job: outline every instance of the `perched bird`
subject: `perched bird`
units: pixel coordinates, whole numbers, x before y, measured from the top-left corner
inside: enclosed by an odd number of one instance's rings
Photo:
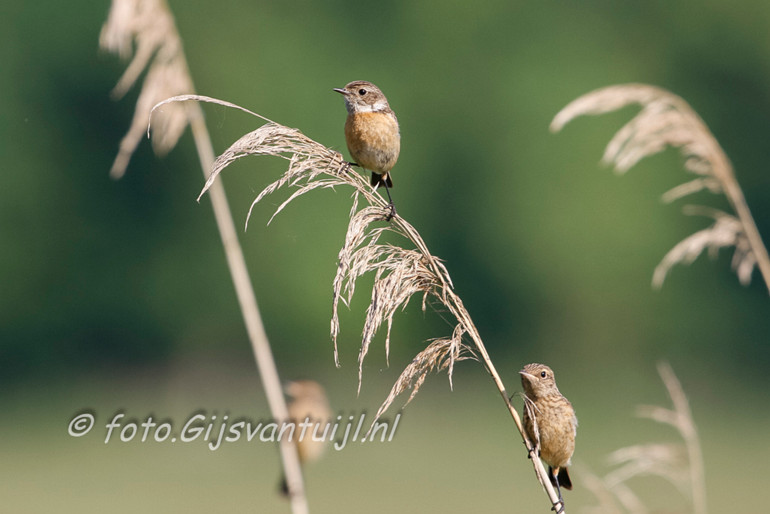
[[[525,398],[523,417],[524,427],[530,440],[539,448],[540,458],[548,465],[551,482],[557,489],[561,501],[561,486],[571,491],[572,485],[567,469],[575,448],[575,439],[578,422],[572,405],[560,392],[556,384],[553,371],[546,365],[535,363],[525,365],[520,372]]]
[[[326,424],[331,422],[332,414],[324,388],[317,382],[310,380],[289,381],[284,388],[285,393],[290,399],[288,406],[289,420],[295,424],[296,428],[292,439],[296,445],[301,466],[316,460],[324,453],[328,440],[315,440],[313,436],[317,434],[315,439],[319,439],[327,434]],[[282,477],[279,488],[282,494],[287,497],[289,493],[285,477]],[[301,424],[307,420],[310,424],[302,437]]]
[[[379,88],[370,82],[362,81],[352,81],[343,88],[333,89],[343,95],[348,113],[344,129],[347,146],[354,163],[372,172],[371,185],[375,187],[385,186],[391,209],[391,217],[396,214],[389,190],[393,185],[390,172],[396,163],[400,152],[400,133],[398,121],[385,96]]]

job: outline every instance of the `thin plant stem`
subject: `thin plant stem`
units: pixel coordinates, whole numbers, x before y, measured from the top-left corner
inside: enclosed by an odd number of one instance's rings
[[[733,174],[728,176],[723,182],[723,186],[725,190],[725,194],[735,211],[742,224],[745,235],[757,260],[757,264],[759,268],[769,293],[770,293],[770,258],[754,220],[751,214],[743,192]]]
[[[519,432],[526,447],[537,477],[553,506],[557,505],[560,500],[537,453],[536,445],[530,440],[524,428],[519,415],[512,403],[500,376],[491,359],[473,321],[459,296],[453,290],[447,283],[441,292],[445,296],[444,304],[466,330],[468,335],[474,343],[474,350],[495,384]],[[417,231],[409,223],[402,223],[402,218],[397,215],[391,221],[398,224],[402,230],[426,258],[435,275],[443,279],[444,274],[435,258],[428,249],[424,241]],[[374,201],[384,205],[384,200],[377,196]],[[565,506],[560,512],[566,514]]]
[[[637,416],[670,426],[676,430],[684,444],[660,443],[637,444],[618,449],[609,456],[609,462],[616,467],[601,479],[585,470],[586,484],[601,503],[590,512],[621,512],[616,508],[615,501],[622,507],[624,512],[645,514],[649,511],[642,500],[629,486],[629,481],[635,477],[655,476],[668,482],[676,488],[692,506],[692,514],[707,514],[707,509],[704,460],[697,431],[687,397],[671,367],[667,362],[660,362],[657,367],[661,379],[669,395],[673,408],[657,406],[642,405],[637,408]]]
[[[710,153],[709,157],[713,160],[715,173],[720,182],[725,195],[741,223],[743,231],[753,253],[768,291],[770,294],[770,258],[749,208],[742,190],[735,176],[731,162],[724,152],[716,139],[706,127],[704,122],[698,118],[710,143],[710,147],[714,149]],[[682,101],[684,109],[690,110],[689,105]]]
[[[704,463],[699,439],[687,398],[680,383],[669,364],[661,361],[658,365],[658,371],[667,389],[673,403],[677,421],[677,427],[682,435],[688,455],[693,509],[694,514],[707,514],[704,468]]]
[[[193,134],[203,174],[208,179],[215,161],[213,148],[199,104],[174,104],[159,112],[152,125],[153,105],[173,94],[193,93],[194,86],[183,48],[182,40],[169,7],[164,0],[113,0],[107,22],[103,26],[100,36],[100,47],[127,57],[133,54],[132,60],[112,94],[117,97],[123,96],[144,75],[140,93],[131,127],[121,142],[120,150],[110,173],[116,179],[123,175],[133,152],[141,139],[144,128],[152,132],[153,147],[158,155],[171,151],[189,123]],[[211,189],[212,206],[236,293],[272,416],[277,422],[288,420],[288,411],[276,367],[262,321],[253,289],[222,184],[218,183]],[[293,514],[308,514],[308,507],[297,450],[292,441],[280,439],[280,453],[291,500]]]
[[[537,448],[527,435],[517,411],[513,405],[502,381],[482,341],[472,320],[463,305],[461,299],[450,289],[448,295],[450,304],[459,306],[455,314],[468,330],[469,337],[473,340],[476,352],[495,384],[519,432],[526,447],[537,477],[546,492],[552,505],[556,505],[560,500],[537,453]],[[567,513],[563,508],[562,514]]]

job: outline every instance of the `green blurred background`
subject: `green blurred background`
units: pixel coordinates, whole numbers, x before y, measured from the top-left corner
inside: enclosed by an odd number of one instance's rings
[[[516,370],[529,361],[552,366],[581,419],[571,492],[565,494],[572,513],[596,504],[584,481],[589,471],[602,476],[610,469],[605,457],[618,447],[649,442],[678,442],[675,431],[634,417],[636,404],[670,404],[654,364],[669,360],[686,390],[702,440],[711,513],[751,510],[770,458],[767,368],[770,363],[768,293],[757,271],[750,287],[741,287],[730,269],[730,251],[673,270],[661,291],[650,289],[652,269],[673,245],[709,222],[680,214],[684,202],[724,207],[723,198],[704,193],[673,205],[662,205],[659,194],[688,179],[674,150],[646,160],[620,179],[597,164],[606,143],[635,110],[575,121],[557,136],[547,131],[551,118],[567,103],[587,91],[616,83],[646,82],[682,95],[704,119],[732,161],[762,235],[770,235],[770,144],[770,4],[765,0],[725,1],[441,2],[171,1],[198,93],[237,102],[344,152],[344,103],[331,89],[357,79],[371,80],[384,90],[402,125],[402,153],[394,175],[398,213],[412,222],[447,267],[510,391],[520,388]],[[4,167],[0,223],[0,406],[2,417],[0,492],[6,512],[94,511],[131,512],[288,512],[276,495],[278,452],[268,443],[236,443],[210,452],[204,444],[104,443],[105,423],[119,410],[136,420],[169,418],[180,426],[192,413],[269,418],[207,197],[195,203],[203,182],[189,131],[169,157],[157,158],[143,141],[122,181],[112,181],[107,173],[132,116],[137,90],[115,103],[108,96],[126,64],[97,50],[98,33],[110,7],[107,2],[6,2],[0,10],[0,149]],[[445,376],[432,376],[403,414],[395,440],[333,452],[306,471],[313,512],[546,512],[548,508],[498,393],[479,364],[459,363],[451,392]],[[403,368],[431,337],[449,335],[451,327],[415,302],[395,319],[390,367],[385,362],[381,333],[367,359],[361,396],[356,397],[357,349],[369,292],[363,284],[342,320],[341,369],[335,369],[329,335],[331,284],[350,206],[349,191],[318,191],[294,203],[267,228],[264,223],[286,194],[285,190],[257,206],[249,229],[241,238],[282,378],[312,377],[327,385],[336,413],[374,412]],[[282,161],[252,158],[234,164],[222,175],[237,224],[242,227],[251,199],[281,172]],[[208,126],[218,151],[258,124],[237,111],[206,106]],[[681,511],[687,505],[675,488],[655,478],[637,478],[630,483],[652,510]],[[86,409],[96,414],[96,429],[78,440],[67,435],[69,419]]]

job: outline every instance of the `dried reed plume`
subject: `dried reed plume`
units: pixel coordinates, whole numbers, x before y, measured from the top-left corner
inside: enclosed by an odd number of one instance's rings
[[[660,287],[670,269],[677,263],[689,264],[707,248],[712,256],[722,247],[736,247],[731,264],[743,286],[749,283],[756,264],[770,292],[770,259],[733,171],[730,161],[703,121],[682,98],[662,89],[642,84],[629,84],[608,87],[591,92],[573,101],[558,113],[551,124],[551,130],[556,132],[579,115],[601,114],[617,110],[630,104],[640,104],[642,108],[638,115],[617,132],[606,147],[602,162],[614,165],[615,172],[624,173],[643,158],[660,152],[668,146],[678,147],[685,158],[684,168],[698,177],[674,188],[663,195],[663,201],[669,202],[702,190],[725,194],[734,213],[688,206],[684,210],[686,214],[704,215],[714,219],[713,225],[686,238],[669,251],[654,271],[653,286]]]
[[[168,6],[161,0],[114,0],[107,21],[101,31],[100,42],[102,48],[129,57],[136,46],[135,55],[113,92],[114,96],[119,97],[132,87],[144,69],[148,69],[137,104],[131,127],[121,143],[118,155],[112,167],[111,176],[118,178],[124,174],[131,156],[145,131],[154,104],[169,96],[193,92],[194,88],[182,47],[182,42]],[[288,412],[281,384],[261,317],[233,220],[222,184],[218,182],[210,190],[212,205],[238,299],[272,416],[278,420],[288,419]],[[206,178],[214,160],[214,151],[199,104],[172,103],[155,116],[151,125],[155,153],[166,153],[172,149],[189,123],[192,130],[203,174]],[[280,448],[283,470],[290,493],[291,507],[294,514],[304,514],[309,511],[296,446],[282,437]]]
[[[166,3],[161,0],[113,0],[107,21],[100,32],[100,45],[103,49],[117,54],[122,58],[128,58],[133,53],[133,58],[112,92],[114,99],[122,98],[132,87],[146,68],[147,72],[138,100],[134,116],[128,132],[120,143],[120,149],[111,169],[111,176],[118,178],[123,176],[132,155],[145,133],[148,116],[153,105],[170,96],[193,92],[193,85],[182,47],[182,41],[176,29],[173,17]],[[161,156],[173,148],[189,123],[189,106],[178,104],[158,115],[154,124],[152,141],[155,152]]]
[[[333,282],[333,310],[331,329],[335,359],[338,364],[337,338],[340,332],[338,312],[340,302],[349,305],[355,291],[357,279],[368,272],[374,274],[374,283],[364,325],[359,356],[359,391],[363,380],[363,363],[376,334],[384,327],[386,356],[389,351],[391,330],[395,313],[405,308],[413,295],[421,294],[423,310],[431,302],[436,302],[453,317],[455,324],[451,337],[432,340],[404,370],[377,412],[377,419],[389,408],[397,396],[411,388],[408,402],[415,396],[431,371],[446,371],[451,382],[455,363],[470,358],[481,362],[491,376],[528,449],[537,476],[554,506],[559,499],[550,482],[533,445],[527,438],[520,420],[471,318],[460,299],[454,292],[449,274],[440,260],[431,254],[419,233],[405,219],[397,215],[387,222],[390,212],[387,202],[370,186],[367,178],[354,171],[340,153],[312,140],[298,130],[281,125],[254,114],[268,123],[236,140],[215,162],[201,195],[211,188],[224,168],[237,159],[251,155],[269,155],[286,159],[288,167],[282,176],[263,190],[254,200],[252,207],[266,196],[285,186],[294,190],[278,208],[274,216],[295,199],[313,190],[324,188],[352,187],[352,204],[349,223],[343,246],[338,255],[337,272]],[[227,102],[200,96],[184,96],[166,100],[170,102],[196,100],[231,106],[250,112]],[[403,238],[406,247],[384,242],[382,236],[387,233]]]
[[[638,416],[669,425],[676,429],[684,444],[666,444],[656,443],[636,445],[618,449],[609,456],[609,463],[617,467],[602,478],[586,472],[587,479],[586,484],[594,493],[601,504],[597,507],[591,508],[589,512],[613,513],[617,512],[644,513],[648,511],[643,502],[629,487],[628,481],[634,477],[651,475],[659,477],[674,485],[692,507],[693,514],[707,514],[705,486],[704,465],[698,436],[686,396],[669,363],[659,363],[658,371],[672,401],[673,409],[656,406],[640,406],[637,410]]]

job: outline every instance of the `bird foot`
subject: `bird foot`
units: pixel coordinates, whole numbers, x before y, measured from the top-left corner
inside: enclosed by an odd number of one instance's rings
[[[560,499],[560,500],[553,504],[552,508],[551,509],[553,512],[554,510],[556,514],[560,514],[565,511],[564,510],[565,506],[563,499]]]
[[[357,163],[345,161],[343,158],[341,167],[339,169],[339,174],[347,174],[352,173],[352,166],[358,166]]]
[[[532,448],[527,447],[527,457],[528,459],[532,459],[532,457],[533,453],[539,456],[539,448],[536,446]]]
[[[389,210],[389,214],[386,217],[386,221],[391,221],[396,215],[396,209],[394,203],[391,201],[388,205]]]

